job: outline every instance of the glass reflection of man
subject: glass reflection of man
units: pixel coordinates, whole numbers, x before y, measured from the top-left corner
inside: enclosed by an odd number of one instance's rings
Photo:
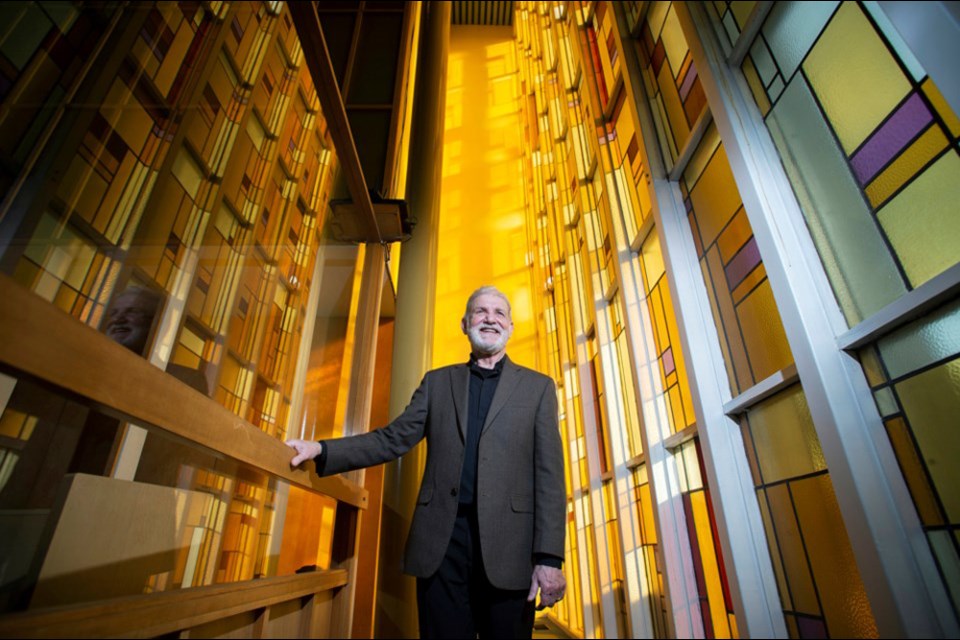
[[[118,295],[112,302],[107,312],[107,322],[105,332],[108,337],[137,353],[143,355],[160,299],[157,294],[145,288],[137,286],[130,286]]]

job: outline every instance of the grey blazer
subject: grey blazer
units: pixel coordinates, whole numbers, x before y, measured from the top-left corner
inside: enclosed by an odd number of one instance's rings
[[[563,452],[557,421],[556,387],[550,378],[506,360],[479,441],[476,502],[484,567],[491,583],[501,589],[526,589],[530,586],[534,554],[544,553],[563,558],[566,523],[566,502]],[[427,372],[404,412],[387,426],[361,435],[325,441],[326,460],[322,473],[328,475],[387,462],[404,454],[422,439],[427,438],[427,462],[407,542],[403,571],[418,577],[429,577],[440,567],[455,523],[467,425],[469,365],[459,364]]]

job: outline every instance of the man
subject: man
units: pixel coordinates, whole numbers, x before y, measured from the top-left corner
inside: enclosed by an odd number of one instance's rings
[[[125,289],[113,299],[106,313],[107,322],[105,332],[109,338],[142,356],[161,300],[159,294],[140,286],[132,285]]]
[[[532,637],[535,595],[540,592],[540,608],[553,605],[563,597],[566,582],[560,569],[564,551],[566,508],[562,447],[558,430],[555,386],[549,378],[510,362],[504,350],[513,330],[510,305],[505,295],[493,287],[481,287],[469,297],[461,326],[472,347],[471,362],[428,371],[405,411],[388,426],[362,435],[316,443],[299,440],[286,441],[296,451],[291,466],[316,458],[318,474],[329,475],[394,460],[427,437],[428,457],[406,548],[404,571],[416,576],[421,638]]]

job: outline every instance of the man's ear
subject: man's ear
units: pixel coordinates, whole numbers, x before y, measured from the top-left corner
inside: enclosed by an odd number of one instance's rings
[[[463,333],[463,334],[468,335],[467,322],[465,317],[461,319],[461,329]]]

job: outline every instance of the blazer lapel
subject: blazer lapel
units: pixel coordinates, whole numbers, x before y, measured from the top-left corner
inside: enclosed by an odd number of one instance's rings
[[[454,368],[451,372],[451,391],[453,398],[457,417],[458,427],[462,439],[464,442],[466,438],[467,420],[467,407],[469,388],[469,369],[467,365],[462,365]]]
[[[519,368],[515,365],[505,356],[505,361],[495,393],[482,430],[481,435],[487,430],[513,394],[518,384],[519,379],[521,376]]]

